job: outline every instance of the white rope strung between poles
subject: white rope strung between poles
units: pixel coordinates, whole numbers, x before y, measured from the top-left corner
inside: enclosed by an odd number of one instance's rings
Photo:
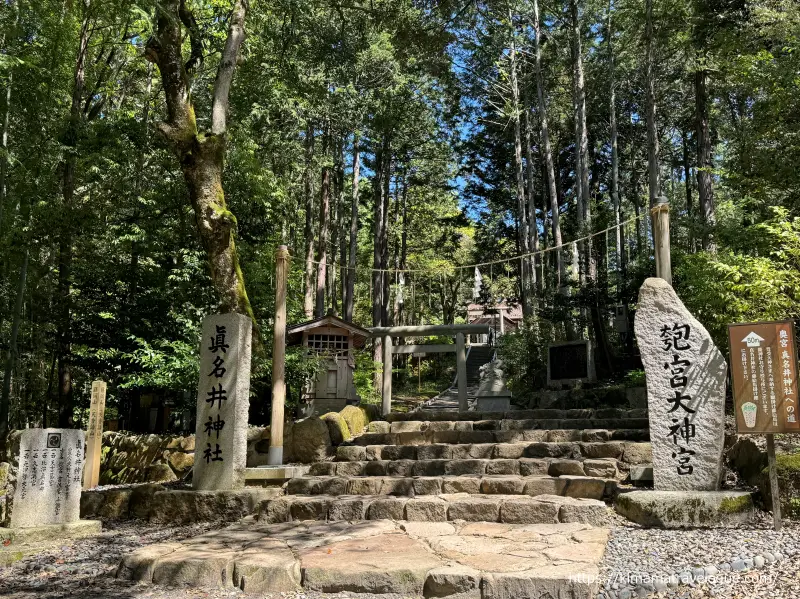
[[[473,269],[477,267],[487,266],[512,262],[539,255],[571,246],[576,243],[579,243],[607,233],[607,232],[640,220],[648,215],[648,211],[643,211],[640,215],[632,217],[625,221],[589,235],[567,242],[563,242],[559,245],[511,257],[467,265],[453,267],[463,271],[465,269]],[[377,273],[427,273],[430,275],[432,269],[377,269],[371,268],[363,269],[346,267],[341,268],[348,271],[352,270],[364,272]],[[320,265],[319,261],[302,261],[307,264]]]

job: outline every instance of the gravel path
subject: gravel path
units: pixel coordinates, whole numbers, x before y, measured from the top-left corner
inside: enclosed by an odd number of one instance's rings
[[[771,515],[759,513],[758,519],[751,525],[736,529],[684,530],[645,529],[620,518],[615,524],[601,568],[603,583],[598,599],[629,599],[659,592],[654,596],[687,598],[704,597],[746,598],[755,597],[771,597],[777,599],[800,599],[800,522],[785,522],[781,532],[773,531]]]
[[[614,524],[606,555],[601,565],[603,581],[598,599],[631,599],[644,596],[690,599],[711,597],[737,599],[763,598],[778,599],[800,599],[800,522],[786,522],[782,531],[777,534],[771,527],[771,520],[763,514],[756,523],[746,528],[736,529],[669,531],[641,528],[620,518]],[[53,543],[9,567],[0,568],[0,596],[12,599],[97,599],[111,597],[122,599],[218,599],[230,597],[258,597],[262,599],[404,599],[400,596],[342,593],[333,595],[308,592],[250,595],[234,589],[201,591],[196,589],[170,588],[136,585],[115,579],[114,575],[121,556],[141,546],[166,541],[175,541],[200,534],[215,527],[209,524],[177,527],[154,526],[141,522],[104,523],[104,533],[93,538]],[[675,583],[682,573],[688,584],[668,585],[670,575],[676,575]],[[665,588],[656,593],[656,580],[665,582]],[[747,570],[735,571],[732,563],[740,561],[735,567],[746,566]]]

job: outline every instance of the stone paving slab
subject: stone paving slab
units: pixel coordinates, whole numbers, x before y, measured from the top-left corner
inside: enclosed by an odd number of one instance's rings
[[[602,526],[607,526],[611,509],[601,500],[544,494],[533,497],[521,495],[487,495],[457,492],[430,496],[421,496],[412,498],[386,495],[356,496],[330,496],[324,495],[310,496],[290,495],[262,502],[255,517],[261,523],[279,523],[297,520],[323,520],[334,521],[381,520],[385,519],[414,521],[443,522],[457,520],[499,522],[514,524],[556,523],[576,522]]]
[[[273,593],[303,590],[332,593],[343,592],[382,594],[393,593],[417,597],[458,597],[462,599],[498,599],[526,597],[553,597],[573,599],[594,597],[598,590],[599,567],[610,531],[583,523],[508,524],[484,522],[398,522],[387,520],[330,523],[305,521],[266,525],[250,516],[237,524],[178,543],[164,543],[138,549],[122,559],[117,571],[118,578],[173,587],[194,587],[206,589],[241,589],[247,592]]]

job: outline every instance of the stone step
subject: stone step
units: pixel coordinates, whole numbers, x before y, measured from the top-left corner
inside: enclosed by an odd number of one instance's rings
[[[628,419],[647,420],[648,413],[646,409],[633,409],[603,408],[601,409],[541,409],[517,410],[506,412],[455,412],[451,411],[443,412],[420,410],[404,413],[393,413],[386,416],[385,420],[389,422],[412,421],[422,420],[427,421],[464,421],[518,419],[547,420],[623,420]],[[621,428],[639,428],[639,426],[626,426]],[[580,428],[594,428],[591,426],[581,426]],[[593,427],[597,428],[616,428],[614,427]]]
[[[437,522],[460,520],[476,522],[498,522],[520,524],[536,524],[577,522],[600,527],[609,523],[609,509],[603,501],[546,494],[533,497],[518,495],[484,495],[464,493],[454,493],[412,498],[381,494],[371,495],[289,495],[262,502],[255,517],[258,522],[267,524],[300,520],[354,521],[391,519],[396,520]]]
[[[453,474],[460,475],[546,475],[552,476],[571,475],[601,478],[620,478],[620,471],[617,460],[613,458],[593,459],[530,458],[508,459],[470,459],[432,459],[416,460],[412,459],[357,461],[322,462],[312,464],[308,475],[314,476],[440,476]]]
[[[492,421],[460,422],[402,422],[396,423],[376,422],[370,423],[371,432],[364,433],[352,440],[351,444],[363,446],[372,445],[416,445],[434,443],[513,443],[525,441],[536,442],[555,442],[578,441],[590,442],[611,441],[649,441],[649,431],[646,427],[630,428],[564,428],[560,427],[522,428],[531,421],[519,421],[507,420],[498,422]],[[558,421],[550,424],[560,425],[564,422]]]
[[[291,510],[266,512],[261,522],[249,517],[227,528],[212,530],[179,542],[172,540],[142,547],[124,556],[117,570],[117,578],[135,581],[137,596],[174,596],[168,589],[181,589],[181,596],[239,596],[242,591],[249,597],[306,596],[323,597],[378,596],[466,599],[490,599],[531,597],[594,598],[599,593],[601,563],[610,530],[578,521],[605,518],[604,505],[559,499],[530,501],[512,497],[496,506],[483,500],[473,503],[468,496],[445,502],[398,504],[397,498],[372,498],[366,508],[363,496],[348,504],[339,501],[318,508],[322,499],[316,496],[307,507],[297,503],[296,515],[330,517],[339,521],[292,519]],[[446,519],[450,510],[459,518],[450,522],[374,519],[381,511],[403,515],[407,508],[413,519]],[[465,520],[481,514],[494,518],[494,522]],[[267,515],[273,516],[277,523],[265,523]],[[155,584],[151,589],[140,588],[140,584]],[[190,592],[187,587],[201,588],[203,592]],[[340,520],[345,515],[356,521]]]
[[[652,451],[650,443],[627,441],[568,442],[475,443],[448,443],[392,445],[344,445],[337,447],[336,461],[345,462],[412,460],[462,460],[466,459],[495,460],[529,458],[558,458],[578,460],[612,458],[623,464],[638,465],[652,462]]]
[[[612,498],[617,490],[617,480],[582,476],[514,475],[453,475],[436,476],[323,476],[315,477],[309,476],[292,479],[288,482],[286,490],[288,495],[389,495],[412,496],[460,493],[495,495],[555,495],[579,498],[601,499],[605,497]]]

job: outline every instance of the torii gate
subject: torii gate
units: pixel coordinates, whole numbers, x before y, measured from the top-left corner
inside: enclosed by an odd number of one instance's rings
[[[382,393],[382,415],[388,415],[391,410],[392,382],[392,354],[433,353],[456,353],[458,398],[460,411],[468,411],[466,359],[465,334],[489,334],[490,325],[486,324],[459,324],[457,325],[428,325],[381,327],[375,327],[368,329],[372,337],[382,339],[383,362]],[[408,336],[421,337],[439,336],[440,335],[455,335],[455,345],[446,344],[416,345],[401,345],[393,347],[392,337]]]

